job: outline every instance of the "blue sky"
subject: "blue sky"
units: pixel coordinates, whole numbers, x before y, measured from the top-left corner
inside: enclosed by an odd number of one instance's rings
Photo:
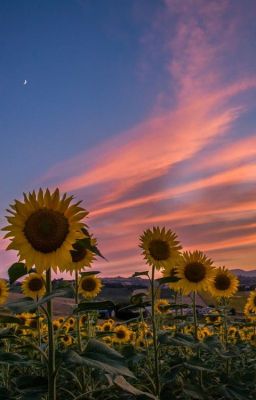
[[[0,216],[1,227],[5,224],[5,209],[14,198],[21,198],[22,193],[41,187],[59,188],[76,195],[90,212],[88,221],[110,263],[97,262],[105,275],[128,275],[136,269],[143,268],[143,261],[138,248],[138,239],[143,230],[154,225],[164,226],[176,231],[186,250],[200,249],[213,258],[216,264],[249,269],[256,268],[255,226],[256,222],[255,193],[256,152],[255,117],[256,96],[255,51],[256,34],[255,19],[256,8],[254,0],[248,0],[245,7],[241,1],[165,0],[103,0],[4,1],[0,5],[0,45],[1,49],[0,82],[1,183]],[[4,275],[8,265],[15,260],[15,253],[4,251],[6,240],[0,242],[0,267]]]

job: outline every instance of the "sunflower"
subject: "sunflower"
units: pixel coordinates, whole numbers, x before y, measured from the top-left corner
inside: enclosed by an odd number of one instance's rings
[[[102,286],[101,280],[94,275],[89,275],[81,277],[78,290],[81,295],[86,298],[92,298],[96,297],[101,290]]]
[[[131,332],[125,325],[117,325],[119,326],[115,327],[114,332],[115,333],[114,340],[117,343],[125,343],[129,341],[130,340],[130,336]]]
[[[143,336],[139,336],[136,340],[135,343],[136,347],[141,348],[146,348],[147,346],[147,342]]]
[[[170,302],[169,304],[168,300],[164,299],[158,299],[155,304],[155,311],[160,314],[164,314],[168,313]]]
[[[37,273],[31,273],[26,277],[22,283],[22,291],[25,296],[35,299],[37,299],[45,294],[46,290],[45,286],[45,282],[43,276]]]
[[[72,336],[68,335],[63,335],[65,336],[62,336],[60,340],[61,340],[61,342],[65,345],[63,346],[68,346],[72,345],[73,341],[73,340]]]
[[[105,321],[101,326],[101,330],[104,332],[108,332],[112,330],[113,324],[108,321]]]
[[[28,270],[35,265],[38,272],[41,273],[51,267],[56,271],[58,266],[60,271],[64,271],[66,266],[71,263],[71,251],[76,240],[83,238],[81,218],[82,219],[89,213],[79,206],[80,202],[70,205],[73,196],[68,197],[65,193],[61,199],[58,188],[51,194],[48,188],[44,193],[41,188],[37,195],[34,191],[28,194],[24,194],[24,202],[16,200],[10,206],[11,210],[6,210],[12,215],[7,217],[9,225],[2,229],[8,232],[4,238],[10,238],[11,242],[7,249],[17,250],[19,255],[19,260],[25,262]]]
[[[245,307],[251,312],[255,313],[256,311],[256,291],[251,291],[247,300],[246,306]]]
[[[71,273],[74,271],[80,271],[85,267],[91,267],[91,265],[94,260],[94,253],[85,247],[83,243],[83,240],[77,240],[73,245],[73,249],[70,251],[72,260],[70,264],[67,265],[66,270],[70,272]]]
[[[163,272],[163,276],[166,277],[172,278],[175,280],[172,282],[168,282],[168,284],[169,288],[175,291],[179,291],[181,289],[180,287],[180,283],[179,279],[177,275],[177,267],[176,267],[171,264],[165,266]]]
[[[208,324],[220,324],[222,320],[220,314],[216,312],[211,312],[213,313],[208,314],[205,319]]]
[[[207,289],[209,284],[214,278],[215,273],[212,264],[212,260],[208,258],[200,251],[196,251],[192,252],[184,252],[182,258],[181,256],[179,260],[179,264],[177,267],[177,275],[180,279],[180,285],[185,295],[186,295],[193,291],[198,291]]]
[[[8,286],[5,280],[1,279],[0,280],[0,304],[4,304],[6,301],[8,297],[9,291]]]
[[[159,270],[166,265],[174,262],[179,257],[180,253],[181,246],[179,242],[175,233],[170,230],[165,231],[165,228],[153,227],[153,230],[147,229],[140,238],[141,244],[139,245],[143,250],[143,254],[145,259],[148,264],[154,266]]]
[[[238,286],[239,282],[236,276],[229,272],[225,267],[221,267],[216,270],[216,274],[213,281],[209,284],[209,289],[211,293],[214,297],[230,297],[234,295],[238,289]]]

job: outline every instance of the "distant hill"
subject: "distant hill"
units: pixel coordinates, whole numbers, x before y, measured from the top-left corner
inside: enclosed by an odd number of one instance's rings
[[[230,270],[230,271],[237,276],[250,277],[256,277],[256,270],[244,271],[246,270],[238,269],[234,269]]]

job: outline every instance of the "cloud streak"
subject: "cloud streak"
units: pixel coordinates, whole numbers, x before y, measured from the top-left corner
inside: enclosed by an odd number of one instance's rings
[[[242,61],[236,60],[236,68],[230,66],[230,59],[241,50],[243,33],[249,17],[246,13],[239,17],[238,9],[232,10],[231,1],[216,2],[166,0],[164,13],[160,11],[151,27],[152,32],[151,39],[160,34],[166,56],[164,60],[169,76],[165,91],[158,96],[165,101],[161,106],[156,98],[156,107],[142,123],[78,155],[55,166],[41,178],[40,184],[54,186],[58,185],[62,191],[75,192],[79,198],[83,198],[91,213],[90,224],[99,240],[103,252],[110,261],[108,265],[98,262],[105,275],[128,275],[144,265],[138,249],[138,237],[145,228],[154,225],[165,225],[176,231],[187,249],[202,249],[215,257],[217,263],[224,261],[230,267],[256,268],[255,259],[255,233],[245,231],[255,225],[256,217],[255,201],[249,196],[255,195],[256,157],[256,135],[246,123],[241,127],[240,121],[254,109],[253,94],[256,87],[256,76],[245,77]],[[234,235],[234,231],[241,229],[242,221],[245,217],[250,221],[244,224],[243,233]],[[202,233],[207,228],[214,228],[212,235]],[[170,19],[175,20],[175,26],[170,28]]]

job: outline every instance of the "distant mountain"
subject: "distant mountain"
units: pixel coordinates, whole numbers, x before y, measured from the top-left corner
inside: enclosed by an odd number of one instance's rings
[[[256,270],[252,270],[248,271],[240,269],[234,269],[230,270],[230,271],[237,276],[250,277],[256,277]]]

